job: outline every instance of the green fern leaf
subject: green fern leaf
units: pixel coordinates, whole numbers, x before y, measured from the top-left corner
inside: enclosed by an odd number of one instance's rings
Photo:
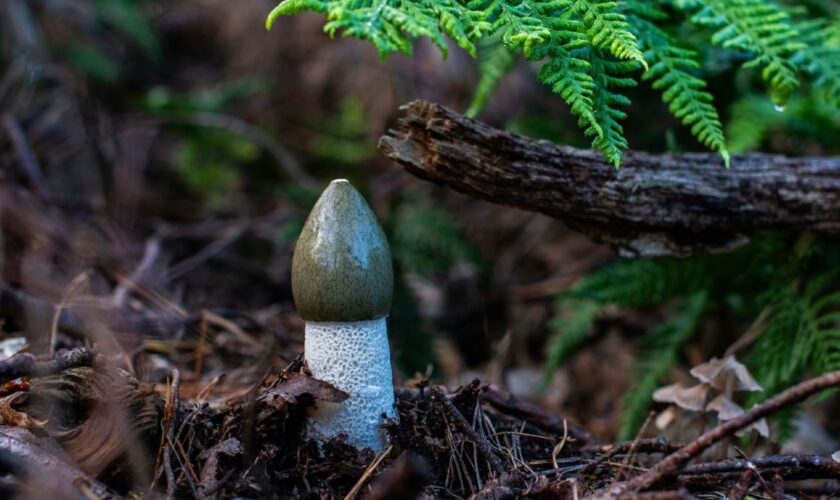
[[[840,106],[840,41],[832,43],[835,28],[824,20],[813,20],[799,25],[802,36],[802,41],[808,45],[798,53],[796,59],[808,74],[812,76],[814,86],[821,91],[826,101],[835,106]]]
[[[652,66],[642,76],[642,80],[651,80],[653,89],[662,90],[664,102],[669,103],[669,110],[687,126],[691,126],[691,131],[700,143],[720,154],[726,166],[729,166],[729,154],[727,150],[721,122],[716,109],[712,104],[713,98],[711,94],[704,90],[707,85],[705,81],[691,73],[700,67],[695,51],[679,47],[673,37],[641,16],[650,15],[660,19],[665,14],[660,11],[651,11],[650,7],[642,7],[636,17],[631,17],[636,35]],[[631,2],[631,8],[637,9],[640,2]]]
[[[623,14],[617,10],[618,3],[610,1],[605,2],[601,1],[576,0],[571,8],[572,12],[581,18],[588,38],[592,46],[607,50],[617,59],[638,61],[646,70],[647,66],[644,55],[638,46],[636,38],[629,29],[629,24]]]
[[[594,122],[585,131],[585,136],[594,136],[592,146],[601,151],[608,162],[613,164],[617,168],[621,165],[623,150],[628,149],[628,144],[619,121],[628,115],[617,107],[630,105],[630,100],[615,90],[635,86],[637,81],[625,75],[638,70],[638,64],[634,61],[619,61],[611,59],[598,49],[591,49],[589,53],[590,73],[594,83],[592,95]]]
[[[516,57],[504,44],[497,40],[493,40],[489,43],[479,43],[478,54],[480,77],[473,99],[466,113],[470,118],[478,115],[484,107],[491,94],[503,77],[512,70],[516,62]]]
[[[799,39],[799,34],[790,21],[788,14],[776,5],[762,0],[711,0],[707,2],[676,2],[677,6],[692,10],[700,6],[699,10],[692,16],[692,21],[701,25],[719,28],[712,38],[713,43],[729,48],[753,54],[753,59],[743,65],[747,67],[762,67],[762,78],[770,85],[772,98],[775,104],[784,106],[792,92],[798,87],[799,83],[796,66],[793,60],[795,54],[806,47]]]
[[[548,354],[545,369],[546,381],[558,369],[571,353],[584,342],[603,307],[599,302],[566,296],[559,296],[555,304],[555,310],[556,314],[548,325],[552,333],[549,342]]]

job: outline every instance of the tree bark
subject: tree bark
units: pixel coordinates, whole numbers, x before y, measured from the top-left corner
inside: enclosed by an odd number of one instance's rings
[[[606,163],[598,151],[576,149],[499,130],[434,103],[414,101],[404,106],[396,128],[388,131],[379,141],[379,150],[417,177],[450,187],[468,195],[557,217],[598,241],[611,244],[624,256],[680,256],[729,250],[746,243],[753,232],[767,228],[840,234],[840,158],[797,158],[757,153],[733,156],[728,170],[715,153],[654,154],[628,151],[620,170]]]

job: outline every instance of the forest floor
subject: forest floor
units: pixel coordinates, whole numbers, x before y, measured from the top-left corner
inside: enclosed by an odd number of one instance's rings
[[[259,381],[233,390],[221,376],[200,387],[191,381],[196,373],[172,368],[168,385],[144,384],[87,347],[59,351],[50,361],[22,352],[0,362],[3,396],[0,402],[0,465],[4,474],[0,488],[8,496],[67,498],[116,498],[125,495],[208,498],[266,497],[283,498],[583,498],[741,498],[836,497],[840,461],[809,455],[771,455],[751,458],[738,451],[735,458],[690,460],[755,421],[826,388],[840,384],[840,372],[808,381],[683,445],[661,438],[609,444],[568,420],[478,380],[449,392],[424,380],[396,389],[398,418],[386,424],[390,445],[381,453],[353,448],[338,437],[321,445],[304,437],[307,411],[320,401],[341,401],[345,395],[327,383],[310,377],[300,357],[281,370],[259,366],[254,373],[268,371]]]
[[[614,257],[613,252],[545,216],[485,203],[419,182],[375,151],[376,139],[389,127],[400,104],[419,97],[447,104],[470,99],[473,65],[454,50],[444,65],[434,47],[418,44],[413,59],[393,58],[384,64],[369,46],[322,37],[320,18],[302,16],[267,34],[262,29],[267,3],[212,0],[155,3],[147,28],[162,51],[155,60],[84,1],[30,2],[11,0],[0,11],[0,422],[0,498],[230,498],[247,497],[348,498],[579,498],[602,495],[632,498],[836,498],[840,493],[840,462],[822,456],[784,453],[776,445],[732,438],[734,433],[837,381],[835,375],[809,382],[725,425],[685,418],[686,437],[660,437],[652,417],[632,441],[613,443],[638,337],[657,322],[660,311],[606,312],[584,349],[568,360],[540,393],[555,294]],[[365,195],[388,231],[398,271],[392,327],[398,418],[386,426],[391,445],[381,453],[353,448],[338,439],[320,446],[303,437],[307,415],[318,402],[342,398],[335,388],[310,377],[303,361],[303,323],[294,310],[289,277],[293,242],[324,178],[349,177]],[[525,117],[517,97],[528,96],[530,108],[568,115],[560,100],[514,74],[485,115],[490,121]],[[670,121],[646,112],[625,127],[637,136],[664,137]],[[702,349],[685,350],[685,366],[707,361]],[[724,341],[739,333],[723,319],[715,325]],[[816,427],[836,426],[830,412]]]

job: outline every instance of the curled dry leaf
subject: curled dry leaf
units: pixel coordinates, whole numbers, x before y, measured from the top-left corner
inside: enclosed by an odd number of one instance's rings
[[[704,410],[708,400],[710,388],[708,384],[699,384],[687,387],[683,384],[679,383],[675,383],[661,388],[654,392],[653,397],[654,401],[661,402],[672,403],[683,409],[699,412]]]
[[[349,394],[324,381],[313,378],[303,374],[293,373],[288,379],[273,386],[264,391],[257,399],[261,409],[258,413],[257,418],[259,422],[274,414],[286,415],[291,407],[297,404],[299,398],[307,396],[322,401],[336,403],[341,402],[348,398]]]
[[[28,428],[41,427],[46,424],[47,420],[38,420],[31,417],[26,413],[15,410],[12,406],[17,403],[21,403],[28,397],[27,393],[21,392],[17,392],[7,396],[0,398],[0,425]]]
[[[232,437],[215,445],[201,453],[199,459],[207,459],[200,473],[200,486],[204,495],[211,495],[219,489],[220,483],[218,476],[221,455],[231,458],[237,457],[242,454],[244,450],[239,440]]]
[[[713,358],[709,361],[696,366],[690,370],[690,374],[699,380],[721,390],[726,388],[727,380],[730,376],[734,376],[736,384],[733,388],[738,391],[761,391],[763,389],[752,376],[745,365],[736,360],[734,356],[730,355],[723,359]]]

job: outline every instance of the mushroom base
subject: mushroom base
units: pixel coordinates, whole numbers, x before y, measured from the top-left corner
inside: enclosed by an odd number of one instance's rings
[[[309,437],[322,440],[346,433],[348,443],[359,448],[369,447],[380,452],[388,442],[385,431],[379,427],[388,418],[395,418],[393,381],[385,317],[375,320],[352,322],[307,322],[305,328],[305,359],[314,377],[329,382],[351,395],[343,403],[331,403],[319,402],[315,414],[310,417],[307,427]]]

